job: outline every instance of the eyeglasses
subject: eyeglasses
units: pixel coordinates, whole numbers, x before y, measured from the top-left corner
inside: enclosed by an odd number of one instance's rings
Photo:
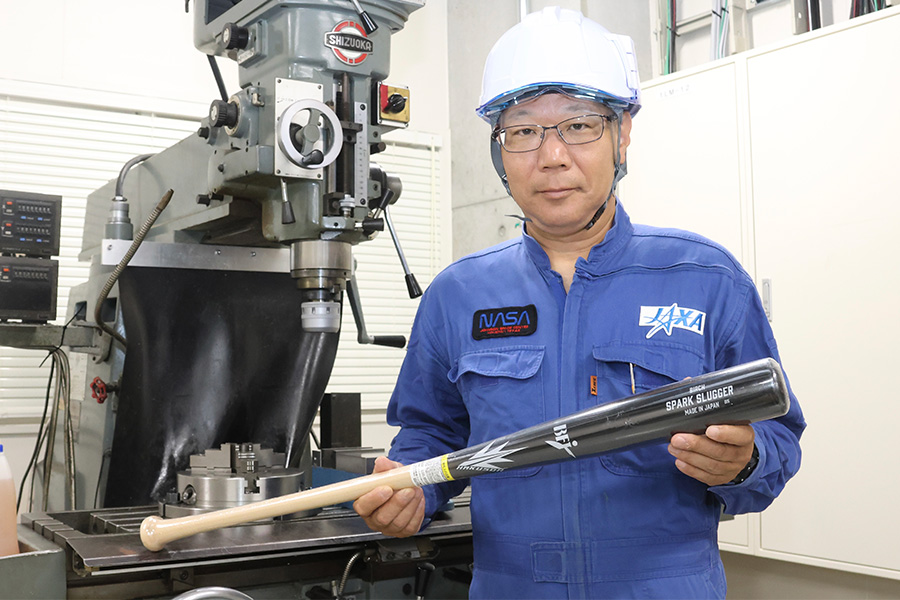
[[[546,130],[555,129],[563,141],[569,145],[580,145],[589,143],[600,139],[603,135],[606,121],[613,121],[618,119],[614,116],[598,114],[587,114],[564,120],[554,126],[543,126],[535,124],[529,124],[515,125],[502,128],[496,128],[492,134],[493,138],[497,140],[508,153],[519,153],[533,151],[541,147],[545,137]]]

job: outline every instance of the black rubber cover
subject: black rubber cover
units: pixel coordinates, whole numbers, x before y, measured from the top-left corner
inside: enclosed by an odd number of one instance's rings
[[[339,334],[303,333],[300,318],[301,296],[289,274],[284,274],[127,267],[118,281],[128,344],[119,399],[104,506],[137,506],[157,501],[175,486],[176,471],[188,468],[190,456],[227,442],[258,442],[288,455],[288,466],[296,466],[332,371]]]

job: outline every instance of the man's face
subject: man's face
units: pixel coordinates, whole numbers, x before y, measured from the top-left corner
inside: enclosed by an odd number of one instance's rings
[[[549,238],[565,239],[581,232],[609,195],[614,176],[615,145],[619,137],[616,122],[607,122],[601,139],[583,145],[567,145],[559,136],[556,130],[545,130],[543,143],[538,150],[521,153],[502,152],[503,162],[512,196],[526,217],[532,220],[528,227],[530,233]],[[597,102],[570,98],[562,94],[548,93],[509,108],[502,113],[500,127],[528,124],[552,126],[566,119],[591,113],[613,115],[612,110]],[[620,160],[624,161],[632,122],[627,112],[623,114],[620,153]]]

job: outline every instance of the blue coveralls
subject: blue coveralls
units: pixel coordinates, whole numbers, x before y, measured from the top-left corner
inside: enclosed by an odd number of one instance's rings
[[[407,465],[632,394],[632,377],[637,392],[764,357],[780,357],[752,280],[727,251],[701,236],[676,230],[634,226],[618,202],[613,227],[585,260],[579,258],[568,295],[540,245],[526,232],[519,238],[463,258],[438,275],[423,296],[412,331],[408,352],[388,409],[388,423],[402,426],[388,456]],[[717,528],[722,504],[730,515],[764,510],[800,465],[799,438],[806,424],[792,392],[790,413],[780,419],[754,424],[760,463],[741,485],[708,486],[677,471],[665,443],[586,459],[471,478],[475,570],[470,592],[472,598],[723,598],[727,588],[717,546]],[[427,517],[465,487],[465,480],[425,488]]]

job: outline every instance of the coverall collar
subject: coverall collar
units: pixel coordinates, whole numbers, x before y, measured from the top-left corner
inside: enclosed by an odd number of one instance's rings
[[[580,258],[576,262],[576,267],[584,268],[590,272],[597,273],[602,264],[621,250],[632,236],[633,232],[633,226],[620,200],[616,198],[616,212],[612,226],[605,236],[603,241],[591,248],[587,262]],[[526,223],[522,235],[525,249],[536,265],[543,270],[551,270],[550,261],[548,255],[539,242],[528,233]]]

